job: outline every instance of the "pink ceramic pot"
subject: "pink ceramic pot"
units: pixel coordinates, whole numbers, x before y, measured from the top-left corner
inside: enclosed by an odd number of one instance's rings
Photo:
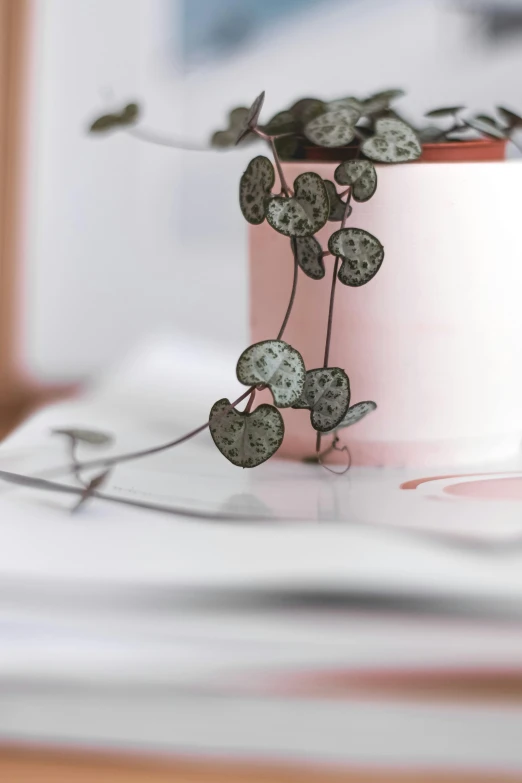
[[[518,451],[522,435],[522,236],[520,230],[521,163],[520,162],[428,163],[378,167],[378,187],[375,196],[366,204],[355,204],[349,225],[364,228],[378,237],[385,247],[385,258],[379,274],[363,288],[337,287],[330,365],[344,368],[351,379],[352,403],[369,399],[377,401],[378,410],[342,434],[356,464],[397,466],[451,463],[505,457]],[[264,224],[250,227],[251,341],[263,340],[277,335],[288,301],[294,268],[289,240]],[[300,272],[295,306],[284,339],[301,351],[308,369],[322,366],[333,258],[326,257],[327,274],[322,281],[313,281]],[[284,414],[287,435],[278,455],[298,459],[315,452],[315,436],[306,410],[286,410]],[[313,170],[332,181],[336,163],[286,163],[284,172],[291,183],[302,171]],[[330,222],[318,235],[325,248],[329,234],[340,225]]]

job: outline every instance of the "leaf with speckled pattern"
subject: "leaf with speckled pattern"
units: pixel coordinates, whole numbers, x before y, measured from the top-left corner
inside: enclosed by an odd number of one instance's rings
[[[249,164],[240,181],[239,198],[241,211],[248,222],[255,225],[263,223],[265,217],[265,202],[270,193],[275,181],[275,175],[274,168],[270,160],[264,156],[256,156]]]
[[[209,423],[211,435],[219,451],[234,465],[245,468],[254,468],[267,460],[279,449],[284,437],[284,424],[280,412],[273,405],[263,404],[250,413],[239,412],[231,407],[228,399],[222,399],[215,403],[210,412]]]
[[[359,118],[360,112],[356,109],[352,107],[347,107],[326,112],[318,116],[306,124],[304,131],[305,136],[316,145],[331,148],[341,147],[347,145],[353,140],[355,133],[355,124]]]
[[[417,159],[422,153],[421,145],[415,131],[405,123],[393,118],[383,118],[378,120],[375,125],[375,135],[364,141],[361,148],[363,153],[372,160],[384,163],[401,163]]]
[[[352,426],[360,421],[370,413],[376,410],[377,406],[375,402],[371,401],[364,401],[356,404],[349,408],[343,420],[331,431],[334,432],[344,428]]]
[[[249,110],[245,107],[237,107],[230,111],[228,115],[228,128],[214,132],[211,138],[211,146],[218,148],[227,148],[235,145],[240,128],[243,128]],[[254,137],[249,136],[244,142],[250,142]]]
[[[325,268],[323,260],[323,251],[321,245],[315,237],[302,237],[294,239],[296,251],[297,262],[304,273],[310,278],[316,280],[322,279],[325,275]]]
[[[401,89],[389,89],[375,93],[365,100],[362,105],[362,112],[364,116],[370,116],[388,110],[393,101],[405,95],[405,92]]]
[[[289,110],[292,114],[301,124],[305,124],[320,114],[324,113],[327,109],[326,103],[320,99],[310,98],[304,98],[299,100],[291,106]]]
[[[264,91],[259,94],[249,109],[243,123],[240,128],[235,143],[238,144],[257,126],[262,107],[264,102],[265,93]]]
[[[357,228],[346,228],[336,231],[331,235],[328,246],[331,253],[342,258],[343,262],[339,270],[338,277],[341,283],[353,287],[361,286],[367,283],[376,275],[380,268],[384,257],[384,249],[378,239],[365,230]]]
[[[347,109],[357,111],[357,120],[362,114],[364,106],[362,101],[352,96],[329,101],[325,110],[329,111],[341,109]]]
[[[324,180],[325,187],[326,187],[330,203],[329,220],[330,221],[338,222],[343,220],[346,206],[345,202],[340,198],[334,183],[329,180]],[[353,208],[349,205],[346,217],[350,216]]]
[[[341,185],[348,185],[352,186],[352,194],[354,199],[358,202],[364,202],[370,199],[376,191],[377,185],[377,174],[374,166],[371,161],[359,160],[349,160],[340,164],[335,171],[334,176],[337,183]]]
[[[290,407],[300,398],[304,385],[306,371],[304,362],[299,352],[287,343],[280,340],[267,340],[255,344],[246,349],[240,357],[237,366],[237,377],[240,382],[247,386],[263,384],[269,387],[272,393],[275,405],[280,408]]]
[[[330,206],[327,190],[321,177],[313,172],[305,172],[296,178],[294,184],[294,197],[290,198],[277,196],[268,200],[266,208],[266,215],[268,223],[277,231],[287,236],[303,237],[313,235],[324,226],[328,219]]]
[[[298,121],[290,111],[281,111],[272,117],[268,123],[261,128],[266,133],[270,135],[276,136],[280,134],[296,133],[299,125]]]
[[[320,432],[329,432],[337,427],[348,411],[350,400],[350,386],[348,377],[342,368],[324,368],[307,371],[303,392],[300,399],[293,407],[298,408],[305,408],[311,410],[311,422],[314,429]]]

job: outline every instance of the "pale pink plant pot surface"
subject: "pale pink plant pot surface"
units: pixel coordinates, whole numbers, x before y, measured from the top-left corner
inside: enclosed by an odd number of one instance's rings
[[[413,466],[445,464],[506,458],[518,452],[522,437],[522,230],[521,219],[522,165],[516,161],[460,163],[421,163],[378,167],[378,188],[372,200],[362,204],[354,203],[348,226],[364,228],[379,238],[386,252],[380,272],[366,285],[355,289],[337,283],[330,365],[344,368],[350,379],[352,403],[373,399],[379,408],[353,427],[341,430],[341,441],[349,446],[353,464],[379,466]],[[276,336],[288,303],[293,275],[293,260],[289,240],[264,223],[250,228],[251,341],[256,342]],[[322,366],[334,258],[325,257],[326,275],[321,281],[311,280],[300,271],[294,308],[283,339],[301,351],[308,370]],[[315,454],[315,435],[308,410],[282,410],[287,434],[278,456],[297,459]],[[303,171],[313,170],[332,182],[336,163],[302,162],[284,164],[285,175],[290,183]],[[329,235],[340,226],[330,221],[317,236],[326,250]],[[323,448],[330,444],[332,436],[323,436]],[[341,463],[346,455],[336,455]]]

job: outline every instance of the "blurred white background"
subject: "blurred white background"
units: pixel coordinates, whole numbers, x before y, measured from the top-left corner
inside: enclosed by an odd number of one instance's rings
[[[232,0],[212,0],[212,17],[230,51],[187,52],[187,6],[180,0],[35,0],[27,156],[23,302],[25,316],[21,329],[21,348],[25,366],[33,376],[50,380],[86,378],[105,368],[147,335],[179,332],[215,340],[226,346],[247,341],[247,231],[236,201],[237,182],[253,151],[184,153],[142,143],[123,134],[94,138],[84,132],[91,118],[135,98],[143,104],[145,125],[205,142],[213,129],[222,125],[228,108],[249,103],[263,88],[267,91],[266,118],[292,100],[311,93],[331,97],[399,86],[409,91],[402,105],[414,117],[435,105],[461,103],[486,111],[498,103],[521,109],[522,3],[511,0],[464,2],[445,0],[289,0],[276,25],[261,25],[258,34],[235,40],[234,15],[242,5]],[[199,31],[196,5],[204,6],[204,0],[186,0],[196,20],[189,29]]]

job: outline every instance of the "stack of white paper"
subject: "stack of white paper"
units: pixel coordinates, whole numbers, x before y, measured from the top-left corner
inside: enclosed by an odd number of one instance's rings
[[[101,492],[110,500],[92,498],[75,516],[69,512],[77,497],[65,493],[3,483],[0,489],[0,736],[165,748],[182,751],[343,761],[454,765],[474,761],[482,768],[522,768],[522,708],[411,703],[388,699],[378,690],[384,676],[406,682],[409,675],[479,671],[522,676],[522,519],[518,500],[480,502],[443,494],[449,478],[404,490],[400,486],[419,477],[415,471],[375,471],[353,468],[346,477],[334,477],[315,466],[273,461],[253,471],[241,471],[225,462],[205,435],[177,449],[115,469]],[[71,425],[107,429],[117,436],[111,454],[155,444],[198,424],[196,405],[185,401],[186,423],[170,396],[169,356],[162,347],[151,359],[132,362],[84,398],[39,411],[0,448],[0,470],[74,485],[74,478],[55,469],[68,463],[65,445],[50,429]],[[522,463],[472,469],[468,482],[482,472],[522,477]],[[85,446],[81,459],[95,456]]]

